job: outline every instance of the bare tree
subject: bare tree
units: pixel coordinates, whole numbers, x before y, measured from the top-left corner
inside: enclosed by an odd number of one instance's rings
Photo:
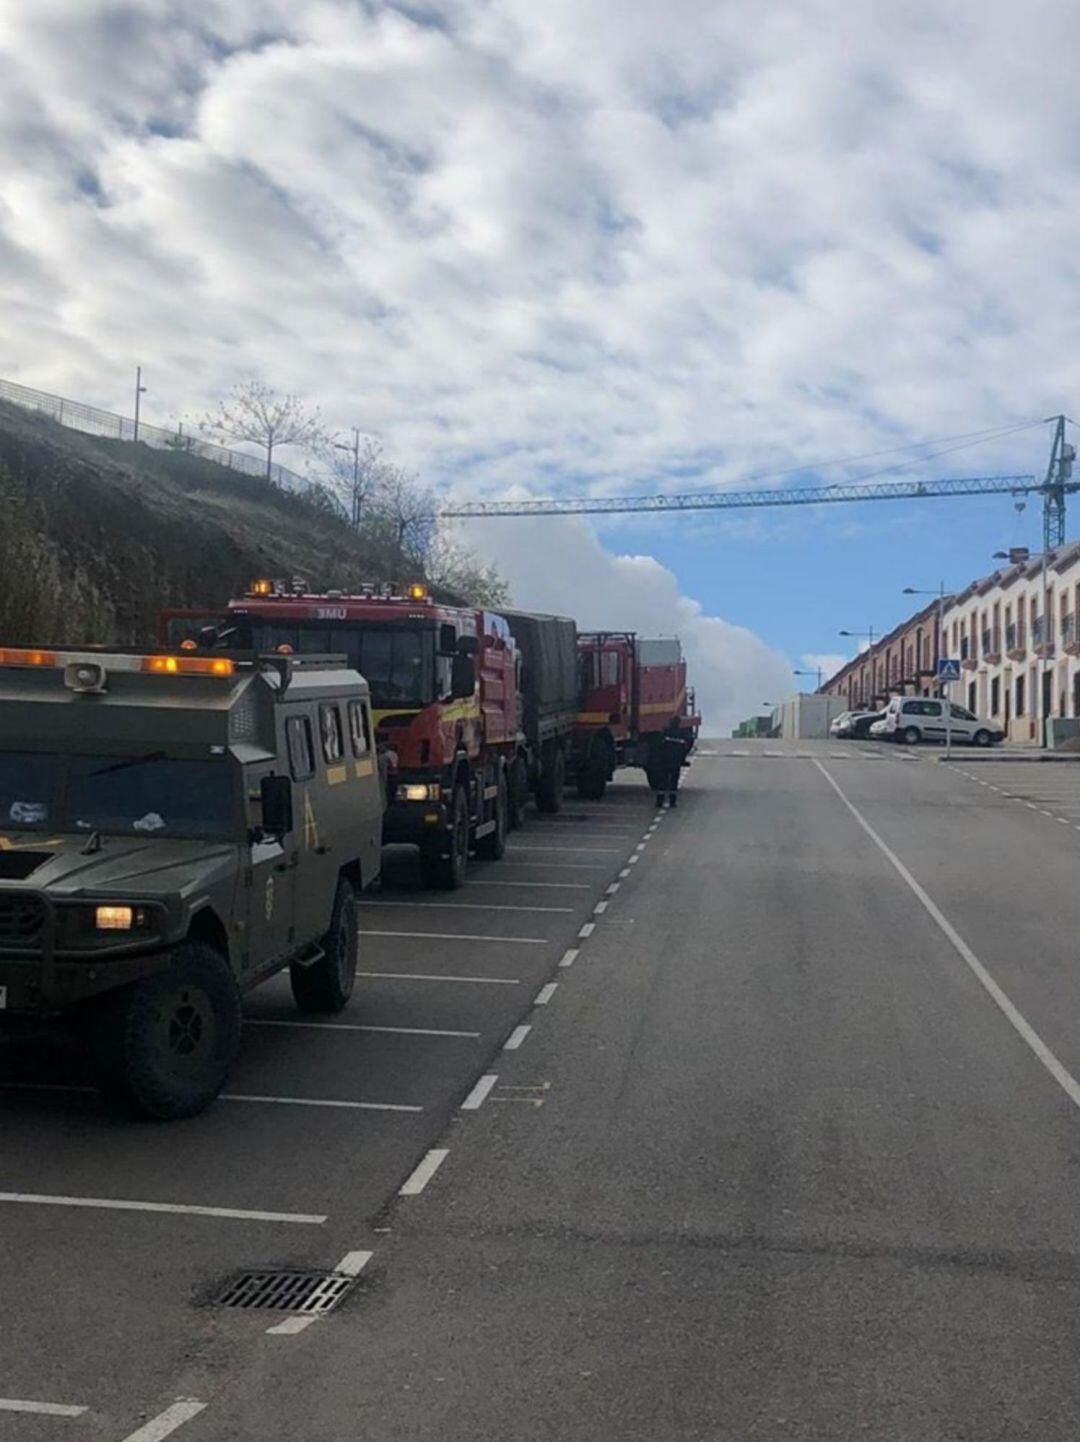
[[[473,606],[496,608],[507,605],[510,600],[509,587],[493,565],[484,566],[472,551],[457,541],[445,522],[435,524],[429,539],[425,561],[425,574],[432,585]]]
[[[437,508],[433,492],[420,484],[417,476],[394,464],[380,462],[368,502],[367,515],[374,532],[381,535],[399,572],[410,566],[423,575],[428,551],[434,534]]]
[[[223,441],[246,442],[260,446],[266,457],[266,477],[271,479],[274,451],[281,446],[296,446],[311,450],[325,444],[326,436],[318,407],[311,409],[296,395],[278,393],[257,379],[252,379],[235,386],[227,399],[219,402],[218,411],[203,418],[199,428]]]

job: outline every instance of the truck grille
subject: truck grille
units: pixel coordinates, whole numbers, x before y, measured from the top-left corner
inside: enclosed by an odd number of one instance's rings
[[[42,899],[31,894],[7,893],[0,892],[0,945],[9,944],[18,946],[32,943],[39,937],[44,927],[45,907]]]

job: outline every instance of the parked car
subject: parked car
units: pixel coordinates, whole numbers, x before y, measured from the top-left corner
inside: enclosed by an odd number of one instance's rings
[[[883,712],[878,719],[872,722],[867,733],[870,739],[886,739],[887,735],[886,727],[887,723],[885,714]]]
[[[1005,733],[999,726],[976,715],[957,703],[950,703],[938,698],[918,697],[893,697],[887,706],[881,734],[887,738],[910,746],[925,741],[944,742],[949,729],[953,743],[986,746],[1002,741]]]
[[[851,718],[848,735],[854,739],[861,739],[873,734],[873,728],[875,724],[885,719],[885,711],[871,711],[867,712],[854,713]]]
[[[850,726],[855,713],[846,711],[834,718],[829,727],[829,734],[831,738],[845,738],[851,735]]]

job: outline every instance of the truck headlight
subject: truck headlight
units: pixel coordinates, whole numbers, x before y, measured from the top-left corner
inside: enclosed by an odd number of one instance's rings
[[[129,931],[146,925],[146,914],[144,909],[125,905],[108,904],[95,907],[95,927],[99,930]]]
[[[441,784],[437,783],[401,783],[397,789],[397,800],[409,802],[429,802],[441,800]]]

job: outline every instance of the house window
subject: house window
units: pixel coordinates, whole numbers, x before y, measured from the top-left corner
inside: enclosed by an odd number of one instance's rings
[[[990,694],[990,713],[992,717],[998,717],[1000,709],[1000,678],[995,676],[991,679]]]
[[[1023,674],[1016,677],[1015,690],[1015,716],[1020,717],[1025,714],[1025,678]]]

